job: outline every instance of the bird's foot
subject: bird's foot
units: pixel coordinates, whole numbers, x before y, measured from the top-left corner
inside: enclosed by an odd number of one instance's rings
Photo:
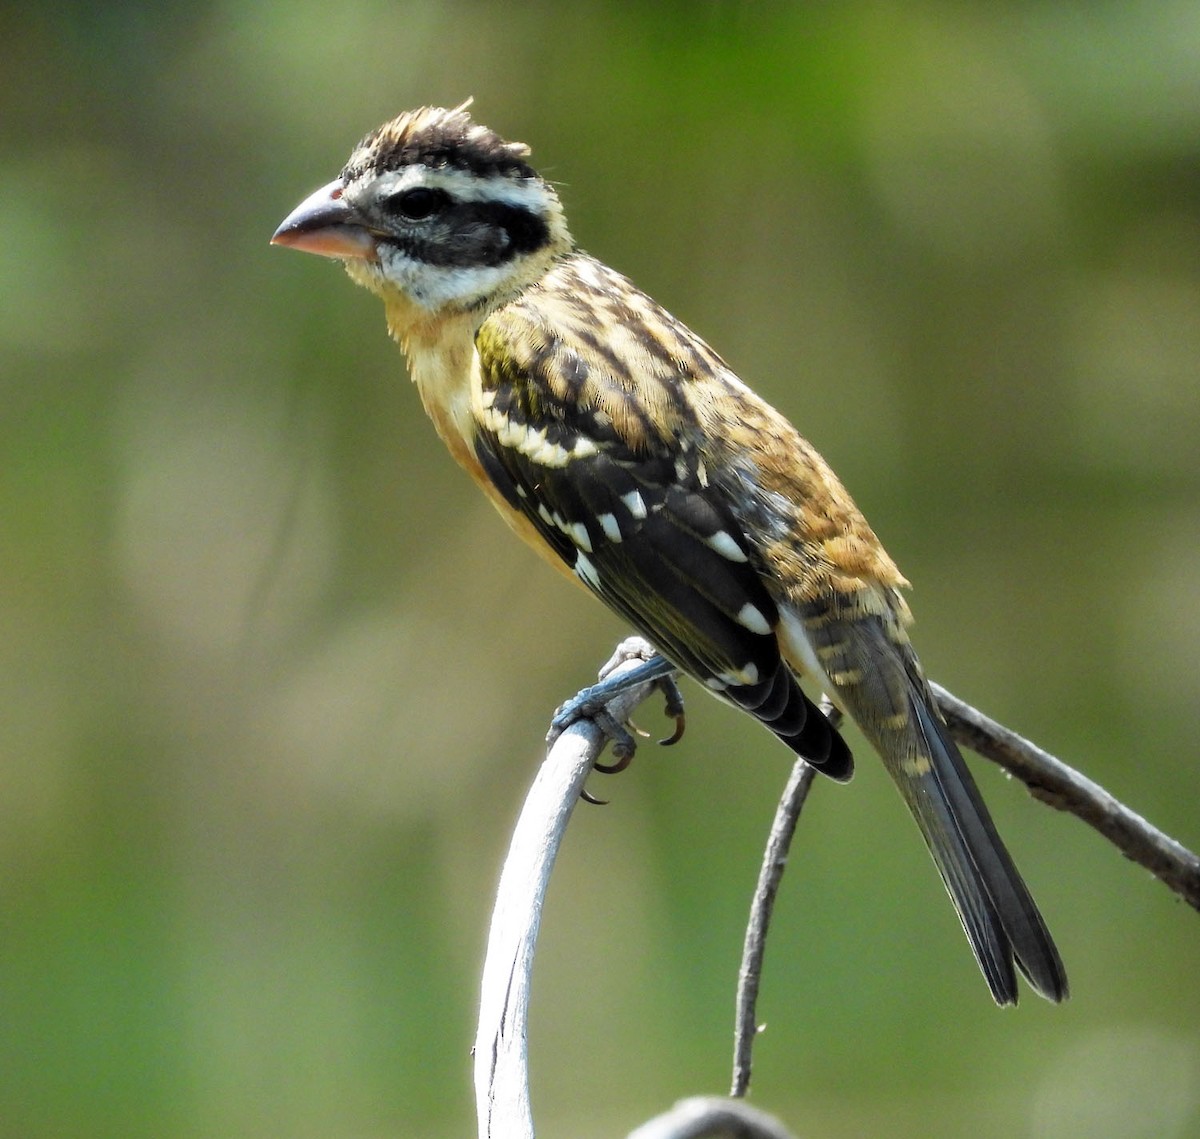
[[[606,774],[615,774],[628,767],[636,751],[635,731],[644,736],[644,732],[620,722],[609,711],[608,706],[615,697],[637,686],[650,683],[662,693],[665,699],[665,713],[675,719],[675,728],[671,735],[659,741],[665,745],[675,744],[683,736],[686,721],[682,695],[674,679],[676,669],[641,637],[630,637],[621,643],[599,672],[599,682],[582,690],[556,710],[547,739],[550,746],[572,724],[581,720],[590,720],[599,728],[611,745],[614,762],[610,764],[595,763],[596,770]],[[616,673],[617,668],[632,661],[642,662]],[[584,798],[599,803],[584,792]]]

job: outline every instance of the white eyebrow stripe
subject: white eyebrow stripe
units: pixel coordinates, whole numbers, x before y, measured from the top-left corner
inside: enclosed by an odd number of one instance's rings
[[[543,186],[535,180],[519,180],[503,175],[495,175],[481,178],[471,172],[452,168],[434,169],[421,163],[416,163],[397,170],[383,172],[370,182],[372,195],[386,197],[417,186],[442,190],[459,202],[496,202],[538,214],[545,214],[547,205],[547,193]]]

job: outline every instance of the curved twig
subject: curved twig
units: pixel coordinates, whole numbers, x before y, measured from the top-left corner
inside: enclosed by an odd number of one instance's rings
[[[1038,800],[1077,816],[1112,842],[1126,856],[1146,868],[1193,907],[1200,909],[1200,858],[1118,801],[1100,786],[1023,737],[981,713],[939,685],[932,684],[934,695],[956,742],[997,763],[1023,782]],[[752,904],[740,967],[735,1020],[732,1095],[744,1095],[750,1083],[752,1051],[758,1028],[756,1003],[766,939],[774,901],[786,863],[787,851],[813,778],[813,770],[798,759],[782,795],[771,830]],[[838,714],[825,699],[821,708],[831,717]]]
[[[479,1139],[532,1139],[534,1133],[528,1083],[527,1024],[534,952],[550,875],[570,817],[592,769],[609,739],[592,719],[578,719],[557,736],[532,785],[515,828],[497,889],[481,985],[480,1013],[474,1050],[474,1078]],[[636,706],[656,688],[654,678],[619,694],[604,710],[619,724],[628,720]],[[613,675],[639,667],[641,660],[629,658],[611,670]],[[617,650],[620,656],[634,651],[630,639]]]

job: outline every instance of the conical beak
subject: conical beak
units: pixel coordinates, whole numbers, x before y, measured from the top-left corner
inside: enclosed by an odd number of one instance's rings
[[[338,178],[313,193],[291,212],[274,233],[270,243],[337,259],[374,259],[376,255],[376,239],[360,222],[356,213],[344,200],[342,180]]]

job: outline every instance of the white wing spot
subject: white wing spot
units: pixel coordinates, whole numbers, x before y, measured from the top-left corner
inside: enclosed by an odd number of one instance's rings
[[[752,662],[735,672],[728,672],[720,674],[721,687],[754,685],[759,683],[760,675],[756,664]]]
[[[623,536],[616,518],[614,514],[606,512],[599,515],[597,519],[607,538],[614,543],[618,543],[623,540]]]
[[[559,469],[566,466],[570,458],[569,454],[561,444],[551,444],[546,440],[544,432],[531,432],[525,444],[520,448],[533,462],[549,468]]]
[[[789,661],[798,665],[804,675],[836,699],[837,689],[825,671],[823,666],[809,639],[802,620],[789,605],[780,606],[780,625],[779,632]]]
[[[727,531],[722,530],[716,532],[705,539],[705,543],[729,561],[740,563],[744,563],[748,560],[747,556],[735,540]]]
[[[591,587],[598,589],[600,585],[600,578],[594,565],[584,552],[580,551],[577,555],[574,566],[574,571],[579,578]]]
[[[582,523],[576,522],[568,526],[567,531],[568,535],[579,549],[588,553],[593,552],[593,546],[586,525]]]
[[[647,517],[647,510],[643,499],[639,491],[635,490],[621,496],[621,500],[635,519],[643,519]]]
[[[752,632],[765,635],[771,633],[771,628],[762,612],[752,604],[747,601],[737,615],[737,621]]]
[[[536,429],[496,411],[491,405],[494,397],[485,401],[483,423],[495,433],[501,445],[525,455],[534,462],[549,468],[560,469],[566,467],[572,460],[591,457],[600,451],[595,441],[585,436],[575,436],[571,450],[560,443],[548,442],[546,428]]]

